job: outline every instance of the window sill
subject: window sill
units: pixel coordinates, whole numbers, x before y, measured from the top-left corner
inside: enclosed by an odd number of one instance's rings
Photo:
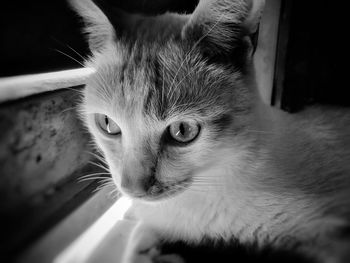
[[[78,90],[85,84],[86,80],[94,71],[88,68],[79,69],[41,74],[0,78],[0,125],[2,132],[0,138],[0,172],[1,176],[0,187],[1,217],[5,222],[1,229],[4,234],[0,242],[2,249],[1,261],[11,261],[20,257],[28,249],[34,251],[38,241],[59,226],[78,211],[90,203],[89,208],[71,228],[62,229],[57,235],[57,239],[51,241],[52,248],[43,248],[40,252],[40,257],[31,262],[53,262],[45,259],[62,251],[53,251],[59,248],[63,249],[65,245],[82,232],[106,210],[116,200],[109,200],[107,194],[103,192],[94,193],[98,185],[98,181],[89,181],[79,182],[82,175],[95,173],[102,171],[89,163],[96,160],[89,152],[93,151],[89,144],[90,138],[79,121],[75,109],[79,101]]]
[[[22,98],[28,96],[42,93],[57,90],[85,84],[85,80],[93,73],[94,73],[94,69],[90,68],[80,68],[78,69],[66,70],[62,71],[47,73],[27,75],[10,77],[0,78],[0,103],[8,101]]]
[[[105,188],[99,191],[72,213],[26,250],[21,256],[18,261],[27,263],[46,262],[64,263],[73,262],[86,262],[91,253],[101,240],[113,226],[112,222],[114,223],[123,217],[123,209],[119,198],[117,202],[110,194],[111,189]]]

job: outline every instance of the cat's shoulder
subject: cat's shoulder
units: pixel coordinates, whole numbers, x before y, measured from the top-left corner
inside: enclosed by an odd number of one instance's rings
[[[316,105],[307,108],[295,114],[297,121],[299,129],[307,131],[313,138],[321,140],[318,142],[322,145],[322,139],[325,143],[327,142],[341,145],[345,148],[347,147],[350,151],[350,107],[325,106],[323,105]]]
[[[311,125],[324,126],[341,131],[350,130],[350,107],[342,107],[322,105],[314,105],[316,106],[311,106],[298,113],[297,114],[300,120],[306,122],[310,123]]]

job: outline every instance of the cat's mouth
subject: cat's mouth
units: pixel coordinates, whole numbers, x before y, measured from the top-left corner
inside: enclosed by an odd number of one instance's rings
[[[189,178],[180,181],[166,182],[156,182],[153,186],[152,185],[144,196],[140,197],[142,200],[149,201],[157,201],[165,199],[171,198],[185,191],[190,185],[192,180]]]

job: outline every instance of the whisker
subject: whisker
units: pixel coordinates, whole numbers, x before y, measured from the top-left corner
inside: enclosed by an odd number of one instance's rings
[[[164,94],[165,96],[164,92],[165,94],[164,89],[164,66],[162,69],[162,104],[164,104]]]
[[[88,154],[90,154],[96,158],[104,164],[108,166],[108,164],[106,160],[105,160],[103,156],[93,152],[89,151],[88,150]]]
[[[87,181],[102,180],[107,178],[99,177],[91,177],[89,178],[79,179],[78,182],[79,183]]]
[[[111,187],[114,185],[110,182],[103,182],[105,183],[101,183],[94,189],[99,190],[105,188]]]
[[[81,62],[72,56],[62,51],[57,49],[52,49],[55,51],[69,58],[77,63],[81,66],[85,68],[85,65]],[[103,85],[107,87],[109,86],[106,80],[102,75],[101,73],[96,70],[95,73],[97,73],[101,80]],[[85,60],[85,58],[83,57],[72,48],[67,45],[72,51],[76,53]]]
[[[83,176],[80,178],[78,179],[81,180],[90,179],[94,178],[95,179],[101,179],[108,178],[112,177],[108,174],[90,174],[92,175],[87,175]]]
[[[68,111],[75,110],[76,110],[77,106],[72,106],[74,107],[70,107],[65,109],[60,112],[60,114],[62,114]]]
[[[91,140],[89,143],[89,148],[90,146],[93,150],[94,151],[88,150],[86,150],[87,153],[102,161],[107,162],[105,159],[104,155],[103,157],[103,153],[102,151],[96,143],[95,141]]]
[[[75,87],[66,87],[63,89],[68,90],[70,90],[75,92],[79,94],[77,95],[81,95],[82,93],[82,92],[79,88]]]
[[[110,173],[98,172],[100,173],[94,173],[86,175],[79,177],[82,179],[87,178],[92,176],[101,175],[106,175],[110,176]]]
[[[81,55],[78,51],[71,47],[70,45],[66,44],[66,46],[76,54],[82,59],[85,61],[87,59],[85,57]]]
[[[71,59],[76,62],[83,67],[85,67],[85,66],[84,64],[73,57],[62,51],[57,49],[52,49],[59,53],[66,56],[67,57]]]
[[[94,140],[92,140],[89,142],[89,146],[93,148],[95,150],[96,154],[102,154],[101,150],[100,149],[97,145]],[[86,151],[89,153],[92,151]]]
[[[115,185],[110,181],[106,181],[108,182],[104,182],[100,184],[97,188],[100,189],[108,187],[114,187]]]
[[[110,178],[106,178],[99,180],[99,183],[102,185],[106,185],[104,184],[108,185],[106,184],[114,185],[114,183],[112,179]]]
[[[108,182],[106,182],[100,185],[94,189],[94,192],[100,191],[102,189],[108,188],[112,187],[113,188],[115,187],[114,183]]]
[[[91,161],[89,161],[89,163],[98,167],[108,172],[109,172],[109,168],[104,166],[103,165],[103,164],[98,163]]]
[[[86,58],[82,56],[79,52],[69,45],[65,43],[64,43],[56,38],[54,37],[52,37],[52,39],[62,46],[65,47],[67,47],[81,58],[84,60],[86,60]]]
[[[114,184],[114,182],[112,178],[113,177],[105,177],[100,180],[98,181],[101,183],[110,183]]]
[[[100,153],[97,153],[89,151],[88,153],[98,158],[103,158],[102,154],[101,156]]]

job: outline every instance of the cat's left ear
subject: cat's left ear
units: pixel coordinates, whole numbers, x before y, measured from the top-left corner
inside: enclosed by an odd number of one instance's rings
[[[205,50],[205,52],[214,55],[221,54],[226,55],[242,43],[243,40],[256,32],[265,4],[265,0],[200,0],[198,5],[182,32],[182,38],[196,41],[201,48]]]
[[[87,34],[89,46],[91,51],[99,50],[103,48],[108,42],[112,41],[115,36],[115,31],[111,23],[106,15],[99,6],[95,4],[92,0],[69,0],[68,2],[72,7],[82,18],[85,26],[84,29],[85,33]]]
[[[98,51],[104,48],[109,43],[120,40],[130,34],[132,30],[142,18],[141,16],[129,14],[113,6],[108,5],[105,0],[68,0],[73,9],[80,15],[85,25],[84,29],[87,34],[89,45],[91,51]]]

